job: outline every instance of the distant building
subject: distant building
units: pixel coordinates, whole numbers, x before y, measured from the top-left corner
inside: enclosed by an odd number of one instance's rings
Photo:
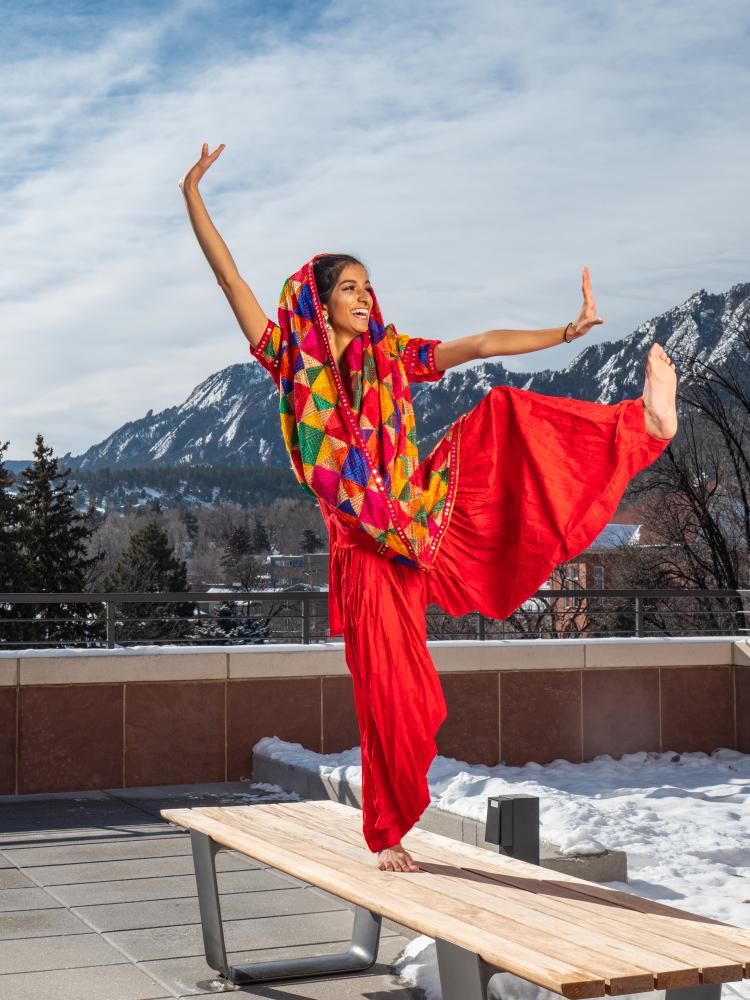
[[[294,588],[321,589],[328,589],[328,563],[329,555],[327,551],[323,552],[284,555],[275,553],[270,555],[267,560],[270,589]]]

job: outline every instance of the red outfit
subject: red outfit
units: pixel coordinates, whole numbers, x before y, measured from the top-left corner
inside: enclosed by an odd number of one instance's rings
[[[498,619],[506,618],[547,580],[555,566],[583,551],[610,520],[629,480],[658,457],[669,442],[646,432],[642,397],[605,405],[502,387],[491,390],[461,421],[457,490],[451,518],[431,570],[425,573],[383,558],[334,513],[327,516],[330,537],[329,612],[331,635],[343,634],[348,665],[354,680],[355,705],[361,733],[364,837],[373,852],[395,844],[415,824],[430,801],[426,775],[436,751],[435,736],[446,714],[440,681],[426,645],[425,607],[432,602],[454,616],[475,610]]]
[[[407,337],[384,325],[374,293],[368,331],[350,343],[339,366],[334,362],[310,261],[286,281],[280,299],[278,325],[270,321],[253,353],[279,386],[281,427],[295,474],[303,487],[317,497],[330,534],[329,614],[331,635],[343,634],[361,735],[364,837],[373,852],[397,844],[430,803],[426,775],[436,751],[435,735],[446,714],[441,685],[426,644],[426,605],[434,602],[454,616],[474,610],[503,620],[539,588],[557,564],[584,550],[611,518],[629,480],[658,456],[668,442],[646,433],[642,398],[608,406],[503,387],[492,389],[473,410],[459,418],[429,455],[419,462],[409,382],[440,379],[433,356],[438,341]]]

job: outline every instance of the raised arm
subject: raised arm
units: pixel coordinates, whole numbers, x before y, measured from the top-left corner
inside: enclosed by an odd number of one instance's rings
[[[184,196],[189,218],[199,244],[216,278],[217,282],[225,294],[243,333],[253,348],[259,343],[268,323],[268,318],[257,301],[251,289],[240,275],[230,252],[212,221],[199,192],[198,185],[204,173],[225,148],[224,144],[219,145],[213,153],[208,154],[208,144],[203,144],[200,160],[177,182]]]
[[[443,370],[473,360],[533,352],[562,343],[566,327],[535,330],[492,330],[449,341],[443,341],[435,348],[435,364],[438,370]],[[567,340],[570,341],[584,335],[595,325],[603,323],[604,319],[596,315],[596,304],[592,295],[588,268],[584,266],[582,287],[584,302],[580,315],[567,328]]]

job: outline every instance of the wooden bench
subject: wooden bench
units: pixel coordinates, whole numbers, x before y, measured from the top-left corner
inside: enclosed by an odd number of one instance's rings
[[[162,817],[190,831],[192,843],[206,956],[210,968],[237,984],[364,970],[376,961],[382,917],[435,939],[443,1000],[479,1000],[485,996],[489,978],[497,971],[507,972],[571,999],[666,989],[668,1000],[719,1000],[722,983],[750,977],[750,932],[745,930],[419,830],[413,830],[403,841],[424,870],[417,873],[381,873],[361,839],[361,812],[333,801],[162,810]],[[352,945],[346,953],[231,967],[227,962],[214,860],[219,849],[232,849],[356,904]]]

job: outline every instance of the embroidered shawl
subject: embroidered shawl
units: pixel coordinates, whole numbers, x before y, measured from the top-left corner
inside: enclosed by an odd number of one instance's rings
[[[398,334],[393,325],[384,326],[374,290],[368,330],[348,344],[342,371],[334,361],[312,270],[316,256],[285,281],[279,300],[278,325],[270,320],[260,342],[250,351],[271,373],[279,387],[279,409],[282,432],[296,478],[305,489],[375,540],[381,554],[421,569],[429,569],[449,520],[455,487],[459,421],[420,464],[409,381],[437,380],[443,374],[434,367],[434,350],[438,342]]]

